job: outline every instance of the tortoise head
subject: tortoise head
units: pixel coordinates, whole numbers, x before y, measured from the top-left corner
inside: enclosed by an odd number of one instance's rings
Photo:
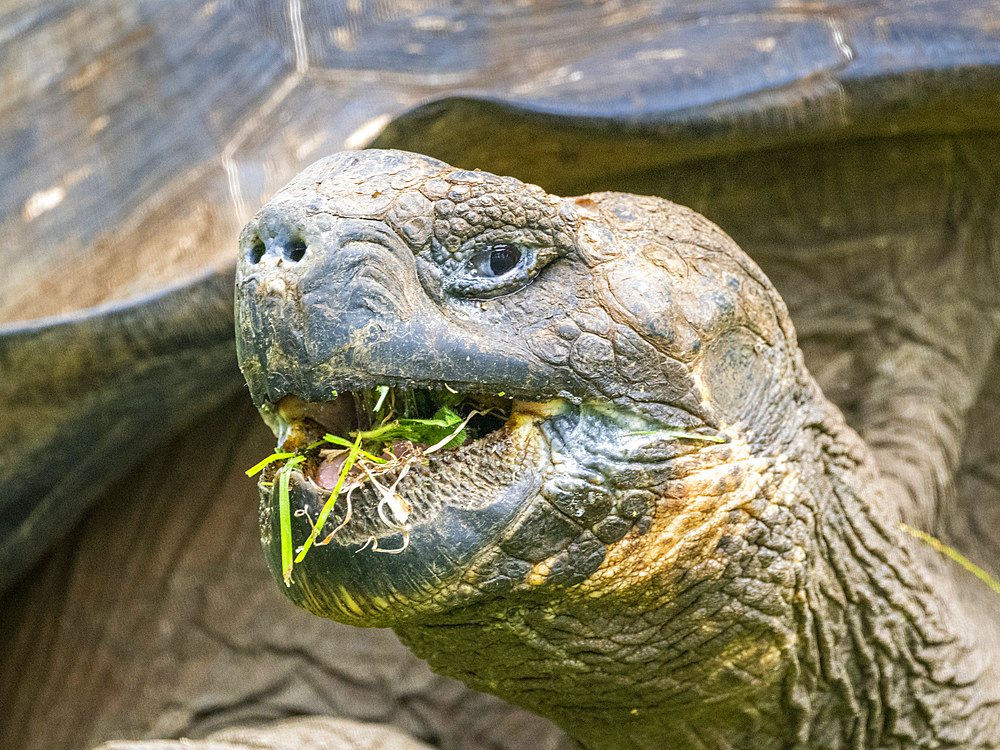
[[[390,626],[436,668],[550,717],[594,745],[706,723],[747,739],[756,732],[788,733],[785,700],[805,595],[821,495],[829,494],[829,444],[803,435],[838,435],[841,484],[856,489],[871,477],[851,473],[856,442],[805,371],[784,304],[760,270],[723,232],[697,213],[660,199],[605,193],[562,199],[514,179],[456,169],[427,157],[396,151],[339,153],[314,164],[274,197],[243,230],[237,285],[237,352],[253,398],[286,453],[299,450],[306,459],[286,472],[288,510],[273,468],[261,480],[263,546],[272,570],[293,602],[319,615],[362,626]],[[450,448],[398,443],[378,462],[348,470],[343,445],[399,418],[429,420],[444,405],[466,424]],[[289,572],[281,556],[282,535],[298,547],[317,541]],[[332,494],[337,503],[316,532],[314,526]],[[325,433],[347,438],[337,445],[322,442]]]

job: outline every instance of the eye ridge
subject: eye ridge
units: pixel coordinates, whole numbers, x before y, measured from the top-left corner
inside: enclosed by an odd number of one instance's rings
[[[521,258],[522,252],[516,245],[509,243],[499,243],[489,247],[489,269],[493,276],[501,276],[516,267]]]

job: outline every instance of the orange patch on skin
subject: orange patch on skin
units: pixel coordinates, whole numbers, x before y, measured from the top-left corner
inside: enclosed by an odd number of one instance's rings
[[[535,586],[540,585],[546,582],[547,578],[551,571],[551,566],[555,563],[556,554],[546,559],[535,564],[527,575],[525,580],[528,585]]]
[[[665,593],[656,579],[665,571],[693,562],[703,565],[712,558],[720,537],[734,532],[729,519],[731,511],[737,511],[756,496],[758,483],[768,470],[767,459],[752,459],[748,445],[736,440],[725,445],[727,452],[722,458],[716,446],[708,447],[700,460],[693,461],[683,476],[673,481],[653,508],[649,531],[642,535],[633,529],[620,541],[607,547],[606,557],[599,569],[576,588],[583,597],[598,591],[605,594],[615,590],[628,596],[643,596],[642,590],[661,596]],[[720,572],[724,566],[720,560]]]

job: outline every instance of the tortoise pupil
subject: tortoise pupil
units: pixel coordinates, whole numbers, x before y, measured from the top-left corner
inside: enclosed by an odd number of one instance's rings
[[[521,254],[516,246],[509,244],[498,244],[491,248],[489,262],[492,275],[499,276],[514,268],[520,259]]]

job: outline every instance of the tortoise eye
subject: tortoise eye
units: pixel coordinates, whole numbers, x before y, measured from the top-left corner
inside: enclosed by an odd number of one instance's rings
[[[549,259],[542,254],[545,250],[531,245],[512,242],[497,242],[489,244],[484,243],[474,250],[466,262],[446,283],[449,290],[458,296],[480,299],[487,299],[516,292],[530,282]]]
[[[506,274],[518,265],[522,257],[522,251],[517,245],[509,243],[498,243],[482,249],[473,256],[471,264],[481,278],[494,278]]]
[[[490,248],[489,261],[489,269],[492,276],[500,276],[509,271],[517,265],[521,257],[521,252],[515,245],[504,243],[495,245]]]

